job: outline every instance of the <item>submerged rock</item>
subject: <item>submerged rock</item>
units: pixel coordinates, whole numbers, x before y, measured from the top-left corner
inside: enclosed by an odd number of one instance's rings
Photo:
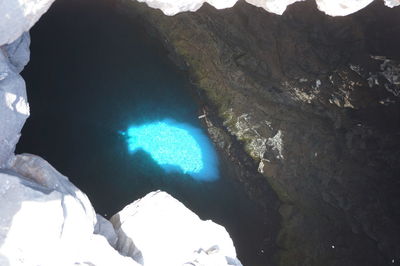
[[[142,264],[147,266],[170,265],[242,265],[236,258],[236,252],[232,241],[228,233],[225,228],[211,221],[203,221],[194,213],[189,210],[181,203],[165,192],[159,191],[151,193],[127,206],[121,211],[112,217],[111,221],[118,235],[117,249],[124,255],[129,256]]]

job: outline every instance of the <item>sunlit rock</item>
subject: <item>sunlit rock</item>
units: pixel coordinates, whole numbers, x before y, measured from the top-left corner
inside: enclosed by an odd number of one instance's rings
[[[395,7],[400,5],[400,0],[384,0],[385,5],[391,8]]]
[[[183,12],[188,11],[192,12],[196,11],[206,2],[218,9],[228,8],[233,6],[238,0],[160,0],[154,1],[142,0],[138,0],[138,2],[145,2],[149,7],[154,8],[161,9],[164,14],[170,16]]]
[[[137,265],[131,258],[123,257],[109,245],[105,237],[93,234],[96,221],[96,216],[93,208],[86,195],[73,185],[67,178],[56,171],[53,167],[40,157],[26,154],[16,156],[12,162],[10,169],[0,171],[0,265],[74,265],[78,264],[107,265]]]
[[[171,265],[241,265],[237,259],[235,249],[232,241],[225,228],[209,220],[204,222],[195,214],[188,209],[181,203],[165,192],[157,191],[151,193],[127,206],[121,211],[112,217],[111,221],[118,235],[117,249],[124,255],[132,257],[141,264],[148,266]]]
[[[303,0],[246,0],[246,2],[256,6],[261,7],[267,11],[273,13],[277,14],[282,15],[285,10],[286,10],[287,6],[299,1],[305,1]]]
[[[5,0],[0,2],[0,46],[6,44],[10,43],[14,41],[22,35],[23,33],[28,31],[48,9],[55,0],[21,0],[15,1],[9,0]]]
[[[166,15],[171,16],[175,15],[179,13],[189,11],[193,12],[198,10],[204,3],[208,3],[218,9],[231,8],[238,0],[181,0],[177,1],[173,0],[136,0],[139,2],[145,2],[149,7],[159,9]],[[361,10],[374,0],[316,0],[319,9],[330,16],[345,16]],[[248,3],[264,9],[269,12],[282,15],[288,6],[296,2],[303,1],[305,0],[244,0]],[[384,0],[386,6],[393,7],[400,5],[400,0]]]
[[[362,9],[374,1],[372,0],[316,0],[317,5],[319,10],[320,10],[328,15],[333,16],[345,16],[356,12]]]
[[[22,70],[29,60],[29,45],[30,41],[29,34],[24,34],[18,39],[9,45],[0,46],[0,119],[1,123],[0,130],[0,168],[4,167],[14,152],[16,143],[18,142],[20,136],[20,132],[29,114],[29,107],[25,87],[25,83],[23,79],[18,73]]]

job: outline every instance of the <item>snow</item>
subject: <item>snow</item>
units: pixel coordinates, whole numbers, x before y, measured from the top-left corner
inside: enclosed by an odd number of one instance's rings
[[[188,209],[181,203],[165,192],[157,191],[148,194],[143,198],[127,206],[121,211],[112,217],[111,221],[118,235],[117,249],[124,255],[129,256],[133,258],[140,263],[144,262],[146,266],[171,265],[241,265],[237,259],[235,249],[232,241],[228,233],[225,228],[209,220],[203,221],[194,213]],[[201,262],[205,264],[195,264]]]

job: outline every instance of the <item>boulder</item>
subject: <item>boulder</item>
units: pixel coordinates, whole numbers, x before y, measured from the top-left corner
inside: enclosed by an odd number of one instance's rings
[[[38,0],[34,1],[30,0],[26,0],[14,1],[7,0],[0,2],[0,46],[11,43],[20,37],[23,33],[28,31],[48,9],[55,0]]]
[[[130,258],[122,256],[108,244],[106,238],[100,235],[95,235],[94,230],[96,222],[96,214],[86,195],[72,184],[69,180],[54,169],[51,165],[41,158],[33,155],[25,154],[16,156],[12,161],[10,169],[0,169],[0,265],[4,266],[13,265],[74,265],[78,264],[101,265],[138,265]],[[100,228],[107,228],[101,224]]]
[[[242,265],[236,257],[235,248],[231,239],[225,228],[209,220],[205,221],[201,220],[197,215],[188,209],[181,203],[166,192],[158,191],[150,193],[143,198],[136,201],[126,207],[110,219],[118,235],[117,248],[121,254],[131,257],[143,265],[149,266],[168,265]]]

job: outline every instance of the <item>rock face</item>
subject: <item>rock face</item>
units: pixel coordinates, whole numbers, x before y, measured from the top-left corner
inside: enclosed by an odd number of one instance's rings
[[[106,239],[102,236],[94,234],[94,228],[102,228],[111,227],[111,225],[105,225],[106,221],[100,221],[102,225],[96,225],[96,214],[86,195],[69,182],[67,178],[59,173],[44,160],[36,156],[25,154],[16,156],[13,160],[9,169],[0,171],[0,208],[1,212],[0,227],[0,265],[73,265],[80,264],[103,265],[138,265],[131,258],[123,257],[107,243]],[[106,230],[99,230],[99,234]]]
[[[195,214],[188,209],[181,203],[165,192],[157,191],[151,193],[127,206],[121,211],[112,217],[111,221],[118,235],[117,249],[124,255],[129,256],[144,265],[150,266],[167,265],[242,265],[236,258],[236,253],[231,239],[225,228],[210,221],[203,221]]]
[[[276,16],[242,2],[238,3],[231,9],[219,11],[205,5],[195,13],[185,13],[170,17],[163,16],[160,12],[128,0],[123,0],[120,9],[141,18],[153,33],[159,37],[171,51],[171,56],[182,66],[187,67],[195,83],[206,95],[210,107],[209,117],[219,117],[219,129],[236,137],[282,201],[280,210],[283,220],[277,243],[282,248],[277,264],[284,265],[387,265],[400,258],[398,236],[400,232],[399,194],[400,152],[399,134],[400,114],[398,73],[400,56],[398,46],[400,8],[389,9],[383,6],[383,2],[374,2],[356,14],[347,17],[333,18],[324,15],[313,2],[301,2],[291,5],[282,16]],[[322,4],[336,4],[341,1],[318,1],[320,9],[330,8]],[[220,147],[229,147],[221,142],[218,134],[213,134]],[[353,1],[365,5],[371,1]]]
[[[29,34],[25,33],[17,40],[9,45],[0,46],[0,119],[1,123],[0,130],[0,168],[4,167],[12,155],[14,154],[15,146],[19,139],[21,130],[29,114],[29,107],[25,87],[25,83],[23,79],[19,74],[22,70],[29,60],[29,47],[30,41]]]
[[[25,32],[27,32],[38,20],[48,9],[55,0],[22,0],[18,1],[0,1],[0,46],[14,42],[18,38]]]

